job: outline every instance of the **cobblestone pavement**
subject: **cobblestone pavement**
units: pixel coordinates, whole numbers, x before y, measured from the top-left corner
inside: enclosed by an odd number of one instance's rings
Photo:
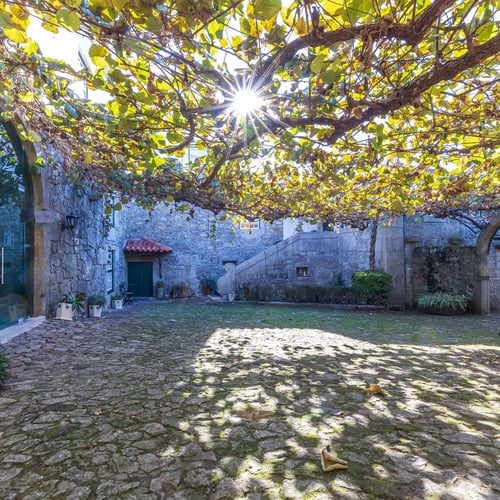
[[[102,318],[70,322],[51,320],[6,344],[4,349],[11,362],[11,377],[7,389],[0,393],[0,498],[5,499],[265,499],[492,499],[500,497],[498,363],[500,348],[493,346],[452,346],[378,345],[332,333],[302,329],[289,329],[213,327],[208,318],[215,305],[189,304],[181,306],[197,312],[198,323],[184,321],[180,306],[165,304],[162,316],[153,315],[156,306],[137,304]],[[321,450],[327,445],[350,464],[347,470],[323,472],[319,458]],[[387,390],[386,396],[369,393],[365,385],[371,379]]]

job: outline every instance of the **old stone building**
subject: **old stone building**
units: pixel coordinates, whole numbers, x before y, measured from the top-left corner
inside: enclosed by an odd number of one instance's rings
[[[30,316],[52,316],[59,300],[65,293],[104,294],[108,297],[119,291],[121,281],[143,296],[155,296],[155,283],[162,281],[168,294],[177,287],[187,294],[200,294],[200,281],[208,279],[216,280],[225,274],[227,265],[234,266],[235,291],[246,282],[274,282],[334,284],[340,280],[349,285],[353,271],[369,267],[370,228],[364,231],[339,226],[327,231],[322,224],[297,225],[294,221],[240,223],[217,219],[207,211],[197,210],[189,220],[172,206],[159,206],[150,212],[129,203],[120,210],[111,210],[118,200],[97,195],[82,185],[76,186],[70,182],[57,149],[47,143],[37,150],[33,144],[21,141],[11,123],[3,123],[2,137],[0,241],[1,245],[0,328]],[[392,274],[395,280],[391,303],[403,307],[414,303],[418,295],[437,286],[474,296],[478,311],[500,310],[500,244],[494,236],[500,224],[498,218],[481,234],[458,223],[425,217],[381,221],[376,242],[376,267]]]

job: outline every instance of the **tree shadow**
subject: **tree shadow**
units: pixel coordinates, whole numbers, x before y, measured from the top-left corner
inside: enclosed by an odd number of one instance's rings
[[[54,321],[43,332],[37,331],[6,345],[15,375],[5,396],[16,401],[5,405],[4,419],[0,421],[0,444],[9,455],[0,492],[26,495],[36,491],[56,497],[72,487],[88,493],[88,498],[126,497],[161,498],[432,498],[453,499],[494,497],[499,487],[496,472],[494,437],[496,432],[498,349],[485,347],[368,343],[362,334],[354,336],[295,326],[285,316],[282,328],[269,327],[265,311],[247,314],[243,309],[205,306],[162,304],[135,314],[116,315],[102,322],[88,321],[70,326]],[[350,464],[346,471],[323,472],[320,462],[320,450],[328,445]],[[369,384],[379,384],[388,394],[375,396],[367,390]]]

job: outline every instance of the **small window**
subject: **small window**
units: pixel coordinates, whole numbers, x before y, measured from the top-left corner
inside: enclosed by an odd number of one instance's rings
[[[254,221],[244,221],[240,222],[239,227],[242,230],[246,231],[250,233],[254,230],[256,230],[260,229],[260,222],[261,221],[258,220]]]
[[[308,277],[308,267],[297,267],[296,270],[296,277]]]
[[[106,283],[107,291],[108,293],[113,291],[114,287],[114,263],[115,259],[114,250],[109,249],[108,252],[108,259],[106,267]]]

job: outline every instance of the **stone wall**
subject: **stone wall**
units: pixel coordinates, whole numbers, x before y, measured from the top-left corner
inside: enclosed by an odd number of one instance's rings
[[[490,280],[490,306],[491,312],[500,312],[500,241],[495,240],[491,243],[489,252],[488,265]]]
[[[376,268],[390,273],[393,277],[393,288],[389,302],[392,307],[413,306],[421,294],[439,286],[444,290],[471,295],[474,284],[476,259],[474,245],[477,239],[477,232],[455,221],[426,216],[411,218],[400,218],[393,220],[380,220],[376,244]],[[237,287],[240,293],[244,284],[271,286],[288,284],[330,284],[340,276],[343,284],[350,287],[353,271],[368,269],[371,228],[361,231],[350,228],[336,228],[335,232],[322,232],[320,225],[304,225],[290,238],[237,267],[236,274]],[[491,287],[490,299],[492,311],[498,310],[500,302],[500,247],[493,242],[489,256],[490,282]],[[308,277],[296,275],[298,267],[307,268]]]
[[[55,213],[55,221],[43,222],[43,281],[46,288],[37,292],[44,294],[49,315],[53,314],[59,298],[66,293],[111,293],[118,290],[119,281],[127,281],[127,265],[123,251],[127,239],[138,239],[146,236],[172,248],[173,252],[155,260],[153,281],[164,279],[168,288],[181,283],[188,285],[194,294],[200,293],[199,283],[202,278],[218,278],[223,275],[225,262],[246,263],[237,270],[237,283],[254,282],[286,282],[327,284],[337,282],[339,277],[349,287],[354,270],[368,269],[371,228],[361,231],[350,228],[336,228],[335,232],[322,232],[319,225],[302,226],[299,230],[310,229],[310,233],[300,232],[283,242],[283,223],[261,223],[250,230],[242,228],[230,220],[220,220],[208,211],[196,209],[193,217],[166,206],[159,206],[150,212],[131,204],[113,214],[114,225],[106,231],[105,199],[93,197],[83,190],[78,190],[69,183],[62,168],[46,166],[42,171],[43,185],[43,204],[34,208]],[[419,294],[426,292],[433,279],[441,281],[441,288],[470,294],[473,270],[473,248],[465,245],[475,241],[477,235],[458,223],[426,217],[382,221],[379,227],[376,249],[376,267],[393,274],[394,288],[390,303],[396,305],[413,304]],[[491,301],[492,310],[500,310],[500,249],[493,243],[490,251]],[[73,232],[61,229],[62,220],[70,211],[80,217],[77,229]],[[107,270],[110,250],[114,256],[113,284],[110,289]],[[307,276],[299,276],[297,268],[307,268]],[[439,261],[442,248],[446,254],[444,262]],[[50,156],[57,162],[57,151]]]
[[[42,272],[44,277],[46,300],[49,316],[54,314],[57,303],[65,293],[108,294],[108,299],[112,291],[107,283],[108,256],[110,250],[117,250],[116,240],[120,230],[119,221],[115,221],[115,227],[107,233],[104,222],[105,200],[101,197],[95,198],[83,189],[78,189],[71,185],[62,167],[47,166],[42,169],[43,193],[43,206],[35,207],[37,211],[43,210],[54,215],[52,219],[39,223],[43,227],[44,261]],[[62,225],[69,212],[79,217],[75,231],[62,229]],[[56,151],[52,151],[51,158],[57,163],[58,157]]]
[[[165,281],[167,289],[182,283],[189,286],[193,294],[200,294],[200,279],[207,278],[217,279],[224,274],[224,266],[225,262],[241,263],[266,249],[282,239],[282,222],[272,224],[260,223],[250,230],[240,228],[240,225],[229,219],[223,220],[218,219],[209,211],[196,209],[192,218],[185,212],[180,212],[173,208],[160,205],[150,212],[131,204],[124,207],[123,214],[126,228],[118,244],[122,249],[128,239],[150,238],[173,249],[171,253],[161,257],[161,266],[157,264],[153,267],[153,282],[161,278]]]
[[[346,286],[352,285],[352,275],[356,271],[369,269],[369,256],[371,228],[362,231],[347,227],[331,231],[314,230],[310,232],[303,232],[302,228],[288,239],[237,267],[236,274],[237,291],[241,296],[243,287],[250,285],[257,285],[282,289],[286,285],[317,284],[327,286],[341,283]],[[375,253],[376,268],[391,273],[394,281],[394,287],[389,301],[391,306],[403,307],[405,282],[404,271],[403,235],[401,222],[392,224],[379,224]]]
[[[470,246],[445,246],[441,247],[424,247],[416,248],[413,252],[413,262],[412,285],[417,300],[422,293],[432,293],[438,291],[449,293],[463,294],[467,296],[472,297],[476,275],[476,259],[475,248]]]
[[[282,285],[287,285],[296,283],[326,285],[334,283],[334,275],[339,269],[338,255],[339,251],[339,237],[334,233],[298,233],[284,241],[277,244],[263,253],[237,266],[236,271],[236,280],[238,289],[247,284],[258,284],[263,286]]]

